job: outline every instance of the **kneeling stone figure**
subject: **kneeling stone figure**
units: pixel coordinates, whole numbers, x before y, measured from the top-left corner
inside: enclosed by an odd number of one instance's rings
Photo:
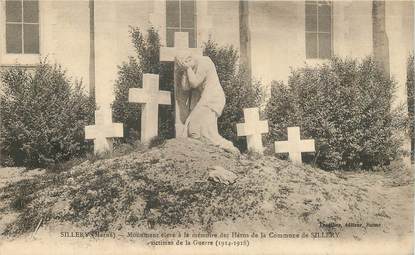
[[[175,61],[177,65],[176,84],[178,84],[176,94],[177,101],[180,108],[181,120],[184,123],[183,136],[188,136],[192,138],[204,140],[232,153],[239,154],[239,150],[229,141],[224,138],[218,133],[217,120],[221,115],[225,105],[225,95],[219,80],[215,66],[211,59],[205,56],[193,56],[189,54],[177,55]]]

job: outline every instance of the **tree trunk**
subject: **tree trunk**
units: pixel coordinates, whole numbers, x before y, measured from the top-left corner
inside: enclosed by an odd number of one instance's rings
[[[239,0],[239,22],[240,44],[240,63],[245,69],[248,78],[252,78],[251,61],[251,43],[249,23],[249,1],[245,0]]]
[[[389,51],[389,45],[388,38],[386,32],[385,4],[385,0],[372,0],[372,15],[373,37],[373,50],[374,58],[378,63],[380,67],[383,71],[386,77],[390,77]]]

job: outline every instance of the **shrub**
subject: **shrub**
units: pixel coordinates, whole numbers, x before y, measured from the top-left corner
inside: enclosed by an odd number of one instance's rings
[[[173,92],[173,70],[174,68],[173,63],[160,63],[159,58],[160,40],[157,32],[152,28],[148,30],[146,36],[137,28],[132,27],[130,31],[132,42],[137,54],[136,56],[130,56],[128,62],[124,62],[119,68],[119,76],[116,82],[115,87],[114,117],[115,121],[124,123],[124,137],[120,142],[125,142],[132,143],[140,138],[140,106],[128,102],[128,89],[141,86],[142,78],[142,73],[152,73],[160,75],[160,89]],[[217,72],[225,93],[227,102],[222,115],[218,121],[219,131],[223,136],[232,141],[241,149],[244,148],[245,138],[236,136],[236,123],[242,122],[243,116],[243,108],[250,107],[259,106],[262,99],[261,83],[250,79],[244,74],[244,67],[237,70],[238,52],[231,46],[220,47],[216,42],[209,41],[204,44],[204,54],[210,57],[216,66]],[[159,106],[159,136],[161,140],[174,137],[174,120],[173,107],[167,106]]]
[[[227,139],[233,142],[240,150],[245,151],[246,149],[246,137],[237,137],[236,124],[243,122],[243,109],[250,107],[259,107],[263,101],[264,93],[261,82],[248,77],[245,71],[245,67],[241,66],[237,69],[238,53],[232,46],[218,46],[218,44],[212,41],[209,41],[204,44],[204,55],[209,56],[214,63],[222,86],[226,97],[226,104],[222,114],[218,120],[218,125],[219,133]]]
[[[89,149],[90,145],[84,138],[84,126],[92,122],[95,107],[94,100],[87,97],[83,91],[81,82],[73,84],[61,67],[57,65],[50,65],[44,61],[32,70],[17,67],[13,67],[3,70],[1,74],[1,81],[0,110],[2,119],[1,124],[1,134],[0,138],[2,159],[2,164],[19,166],[23,165],[29,167],[41,167],[58,163],[83,154]]]
[[[391,108],[395,86],[395,82],[385,77],[371,58],[367,58],[359,63],[355,60],[334,58],[328,63],[314,67],[307,67],[293,70],[289,78],[287,87],[280,83],[274,83],[271,93],[271,98],[266,107],[266,114],[270,124],[269,141],[287,140],[286,128],[290,126],[300,126],[302,134],[302,139],[312,138],[316,139],[316,156],[315,161],[322,169],[352,169],[361,168],[366,169],[374,166],[387,164],[398,156],[401,143],[401,132],[405,124],[405,118],[401,108],[397,109]]]
[[[139,104],[128,102],[128,92],[130,88],[142,87],[142,77],[143,73],[159,74],[159,78],[160,90],[174,91],[173,82],[173,63],[161,63],[159,59],[160,39],[158,33],[152,28],[148,30],[146,37],[138,28],[130,27],[130,35],[132,43],[137,55],[129,57],[127,62],[122,63],[119,67],[118,76],[115,85],[115,100],[113,104],[113,114],[115,122],[120,122],[124,124],[124,138],[120,138],[120,142],[129,143],[133,143],[140,139],[141,115],[141,108]],[[172,106],[167,106],[159,105],[159,137],[164,139],[174,137],[174,118]]]
[[[409,122],[410,126],[409,131],[411,139],[411,155],[412,161],[414,158],[414,146],[415,142],[414,127],[414,120],[415,122],[414,115],[415,99],[414,88],[415,84],[414,83],[414,74],[415,70],[414,65],[414,57],[413,55],[408,59],[407,72],[407,79],[406,83],[407,89],[408,109],[409,117],[410,121]]]

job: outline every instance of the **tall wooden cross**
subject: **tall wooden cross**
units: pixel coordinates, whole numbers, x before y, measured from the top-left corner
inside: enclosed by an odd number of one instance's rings
[[[114,137],[123,137],[123,123],[112,123],[112,110],[109,106],[105,106],[95,111],[95,125],[85,126],[85,139],[94,139],[94,153],[96,154],[103,153],[108,151],[112,151],[113,144],[112,139]]]
[[[244,115],[245,123],[237,123],[237,132],[238,136],[247,136],[247,142],[248,150],[255,151],[259,153],[263,153],[262,137],[261,134],[268,132],[268,121],[259,121],[259,112],[258,108],[245,108],[244,111]]]
[[[174,39],[174,47],[160,47],[160,61],[174,61],[176,56],[180,55],[184,52],[188,52],[194,55],[199,56],[203,56],[203,50],[200,48],[189,48],[189,41],[187,32],[175,32]],[[177,95],[177,84],[174,84],[175,98],[175,129],[176,137],[183,136],[184,132],[183,133],[184,124],[180,118],[180,109],[178,103],[176,99]],[[176,82],[176,77],[174,79]],[[176,65],[175,68],[176,71]]]
[[[153,74],[143,74],[143,84],[142,88],[131,88],[129,91],[129,102],[142,104],[141,123],[141,142],[145,143],[150,141],[154,137],[158,136],[158,105],[171,105],[171,93],[168,91],[159,91],[159,75]]]
[[[304,152],[315,152],[315,144],[313,139],[304,140],[300,140],[300,131],[299,127],[288,127],[288,141],[275,142],[275,153],[289,153],[289,159],[293,162],[302,164],[302,160],[301,153]]]

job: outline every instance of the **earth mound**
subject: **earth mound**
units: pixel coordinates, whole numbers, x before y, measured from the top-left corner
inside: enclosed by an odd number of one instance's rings
[[[373,191],[370,182],[352,182],[339,175],[308,166],[297,165],[268,156],[254,158],[245,155],[235,156],[220,149],[191,139],[172,139],[157,147],[144,151],[139,151],[115,158],[84,162],[67,171],[59,173],[38,175],[34,178],[25,179],[1,188],[0,198],[9,206],[1,208],[2,213],[10,210],[18,215],[1,233],[18,236],[32,232],[40,228],[57,228],[63,224],[95,231],[190,229],[209,232],[238,230],[251,231],[273,231],[289,233],[316,231],[338,231],[344,237],[360,238],[370,231],[384,231],[390,229],[390,216],[381,201],[385,200],[383,193]],[[235,173],[238,177],[235,183],[229,185],[208,181],[208,168],[217,164]],[[371,223],[382,224],[379,230],[346,228],[345,223]]]

